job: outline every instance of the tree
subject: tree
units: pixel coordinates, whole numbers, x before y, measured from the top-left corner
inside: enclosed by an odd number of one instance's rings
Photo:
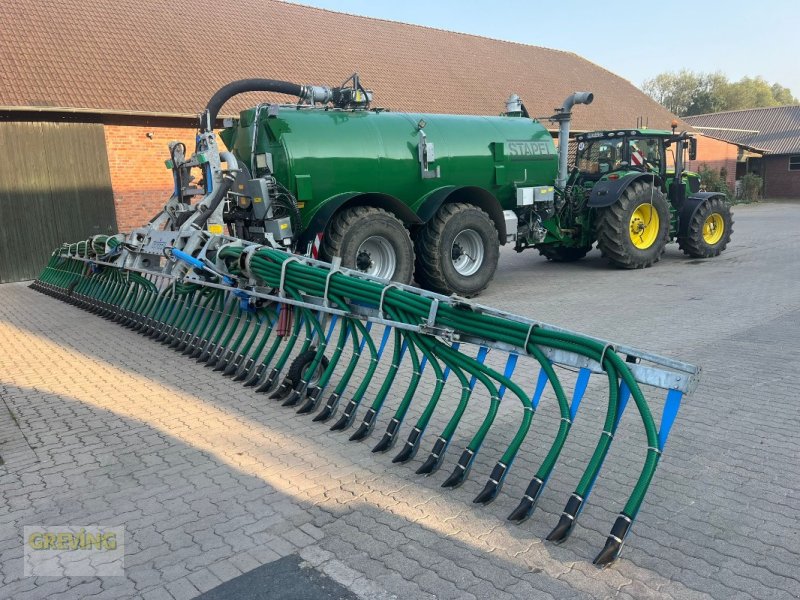
[[[788,88],[784,87],[777,83],[776,83],[771,86],[773,96],[779,105],[784,105],[797,104],[797,99],[794,98],[791,92]]]
[[[698,85],[695,90],[692,99],[684,116],[717,112],[725,110],[723,102],[723,95],[728,85],[727,77],[718,72],[698,76]]]
[[[728,84],[723,92],[725,110],[735,110],[760,107],[777,106],[778,103],[773,94],[772,88],[768,82],[760,77],[751,78],[745,77],[738,82]]]
[[[700,75],[684,69],[677,73],[669,72],[663,73],[650,80],[645,81],[642,89],[655,100],[672,112],[679,115],[687,114],[689,109],[693,102],[700,82]]]
[[[678,72],[666,72],[644,82],[641,89],[655,100],[680,117],[730,110],[775,106],[800,103],[792,94],[789,89],[776,83],[770,85],[763,77],[744,77],[736,82],[730,82],[726,76],[719,72],[711,73],[695,72],[685,69]]]

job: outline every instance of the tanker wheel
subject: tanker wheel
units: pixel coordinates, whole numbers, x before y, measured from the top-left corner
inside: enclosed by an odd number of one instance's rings
[[[662,191],[650,184],[638,181],[629,186],[615,204],[598,210],[595,226],[598,247],[602,253],[613,265],[627,269],[646,268],[659,261],[669,238],[670,210]]]
[[[371,207],[354,207],[343,210],[332,219],[323,238],[322,253],[324,260],[331,261],[336,255],[342,258],[342,266],[384,279],[397,281],[406,284],[411,282],[414,263],[414,249],[408,231],[400,220],[390,213],[382,209]]]
[[[717,256],[725,249],[731,238],[733,221],[731,210],[725,201],[719,198],[713,198],[704,202],[697,208],[688,225],[685,235],[678,238],[679,247],[687,255],[694,258],[707,258]]]
[[[473,205],[462,203],[444,204],[416,237],[417,258],[415,276],[420,285],[434,291],[446,294],[455,294],[467,297],[476,295],[487,287],[495,272],[499,256],[498,234],[493,222],[485,212]]]
[[[585,257],[587,253],[592,249],[591,245],[584,247],[572,247],[549,245],[537,246],[540,255],[544,256],[547,260],[555,262],[574,262]]]
[[[291,364],[286,376],[292,383],[295,389],[300,382],[305,371],[313,361],[316,354],[316,349],[310,349],[295,358]],[[310,387],[315,386],[326,369],[329,363],[328,359],[323,355],[318,366],[308,382]]]

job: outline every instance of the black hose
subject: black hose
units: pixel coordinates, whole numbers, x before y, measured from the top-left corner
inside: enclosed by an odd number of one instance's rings
[[[299,97],[302,93],[302,85],[279,80],[263,79],[244,79],[229,83],[218,90],[209,101],[205,111],[201,118],[200,131],[208,131],[212,129],[221,108],[232,97],[239,94],[249,92],[274,92]]]
[[[206,209],[200,215],[198,219],[194,224],[202,229],[207,221],[225,197],[235,181],[235,178],[229,175],[223,177],[222,182],[215,192],[215,194]]]
[[[181,165],[178,164],[175,158],[175,152],[178,146],[182,146],[182,153],[185,157],[186,148],[185,144],[179,142],[170,148],[170,157],[172,161],[173,167],[177,180],[177,194],[179,202],[183,203],[183,182],[181,174]]]

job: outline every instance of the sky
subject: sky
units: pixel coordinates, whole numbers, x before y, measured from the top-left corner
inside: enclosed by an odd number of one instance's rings
[[[739,0],[628,2],[569,0],[542,2],[534,0],[288,0],[296,3],[348,13],[438,28],[573,52],[627,79],[637,86],[661,72],[687,69],[705,72],[720,71],[731,80],[760,75],[770,82],[789,87],[795,96],[800,96],[800,69],[797,64],[800,32],[800,0],[764,0],[744,3]],[[420,69],[428,62],[436,60],[436,56],[420,56]]]

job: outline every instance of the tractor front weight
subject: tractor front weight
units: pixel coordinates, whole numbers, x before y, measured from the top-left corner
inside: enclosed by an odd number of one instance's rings
[[[119,323],[260,392],[335,431],[348,431],[349,440],[362,441],[380,431],[373,453],[394,452],[392,463],[409,463],[425,448],[415,473],[433,475],[449,462],[447,451],[465,414],[477,414],[482,421],[448,469],[441,487],[456,488],[467,479],[485,440],[497,419],[502,401],[517,405],[515,430],[473,503],[488,504],[497,497],[530,430],[539,405],[548,387],[561,417],[550,449],[532,477],[509,520],[520,524],[531,516],[562,452],[585,395],[591,396],[590,377],[603,375],[608,402],[602,431],[586,468],[548,540],[563,543],[571,533],[597,479],[629,399],[635,404],[646,435],[643,469],[594,563],[605,567],[618,557],[649,487],[683,396],[694,391],[701,369],[691,365],[577,333],[461,299],[379,279],[360,272],[237,239],[197,232],[185,252],[168,245],[159,259],[150,248],[146,255],[121,236],[98,236],[57,249],[32,288]],[[658,425],[640,386],[667,393]],[[428,431],[437,411],[444,428],[432,435]],[[496,428],[501,440],[507,426]]]

